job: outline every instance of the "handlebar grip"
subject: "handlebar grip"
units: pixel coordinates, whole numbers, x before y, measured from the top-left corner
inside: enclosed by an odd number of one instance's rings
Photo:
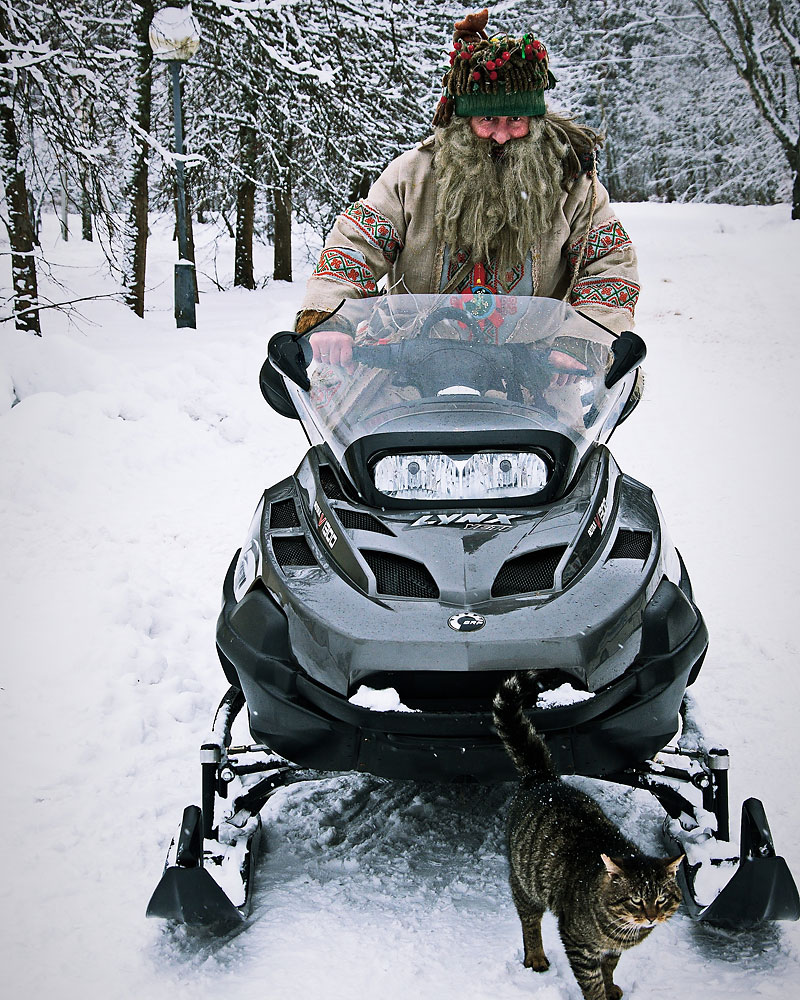
[[[367,345],[353,345],[353,361],[362,363],[369,367],[378,368],[392,368],[399,362],[404,341],[400,343]]]

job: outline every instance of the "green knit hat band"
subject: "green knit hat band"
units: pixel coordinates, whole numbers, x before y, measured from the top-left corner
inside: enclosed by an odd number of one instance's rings
[[[539,117],[544,115],[546,109],[543,89],[533,91],[520,91],[509,93],[490,93],[476,92],[455,97],[455,115],[459,117],[488,116],[506,116],[513,117],[520,116]]]

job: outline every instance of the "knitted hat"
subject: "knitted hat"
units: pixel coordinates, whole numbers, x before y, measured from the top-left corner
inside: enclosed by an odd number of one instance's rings
[[[547,52],[543,44],[528,32],[519,38],[504,35],[488,37],[485,30],[488,19],[488,8],[478,13],[469,14],[455,25],[453,49],[450,55],[450,68],[442,79],[443,92],[433,122],[434,126],[445,126],[455,114],[460,117],[483,116],[542,116],[545,112],[544,91],[557,85],[555,78],[549,69]]]

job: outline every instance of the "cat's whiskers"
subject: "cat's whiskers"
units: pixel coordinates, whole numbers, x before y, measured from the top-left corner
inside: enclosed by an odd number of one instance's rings
[[[614,920],[612,926],[622,942],[626,943],[631,942],[635,943],[643,929],[650,929],[651,925],[639,922],[628,916],[624,915]]]

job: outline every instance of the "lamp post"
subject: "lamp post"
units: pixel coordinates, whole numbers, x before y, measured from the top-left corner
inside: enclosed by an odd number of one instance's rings
[[[196,278],[194,262],[189,259],[183,153],[183,131],[181,101],[181,64],[189,61],[197,51],[200,41],[199,27],[189,6],[163,8],[154,15],[149,31],[149,39],[155,58],[167,63],[171,72],[175,137],[177,204],[178,261],[175,267],[174,295],[176,324],[178,328],[185,327],[196,328],[195,298]]]

